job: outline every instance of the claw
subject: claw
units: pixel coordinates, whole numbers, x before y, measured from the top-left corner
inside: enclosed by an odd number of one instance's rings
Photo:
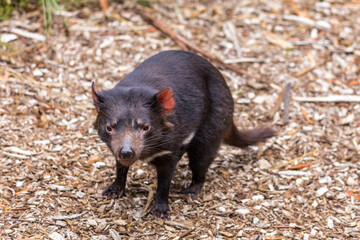
[[[118,198],[123,196],[125,192],[125,188],[122,187],[114,182],[114,183],[108,185],[104,190],[102,194],[104,196],[109,199],[114,198]]]
[[[199,183],[193,184],[193,182],[190,186],[180,192],[179,193],[179,194],[189,196],[193,199],[197,199],[198,198],[202,188],[203,184],[204,183]]]
[[[157,218],[168,220],[170,219],[170,210],[168,205],[166,204],[158,204],[154,203],[151,210],[154,216]]]

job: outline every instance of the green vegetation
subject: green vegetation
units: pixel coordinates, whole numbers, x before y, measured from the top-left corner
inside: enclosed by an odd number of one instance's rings
[[[62,4],[63,9],[70,10],[76,8],[82,7],[86,4],[99,4],[99,0],[0,0],[0,22],[7,19],[11,17],[11,13],[15,10],[22,11],[32,11],[38,9],[41,7],[43,15],[43,21],[45,29],[48,29],[53,18],[54,13],[61,10],[59,4]],[[159,0],[136,0],[136,4],[138,4],[147,7],[151,7],[151,2],[156,2]],[[108,0],[108,2],[117,2],[121,3],[125,0]]]
[[[44,23],[45,29],[48,29],[49,23],[51,22],[53,13],[56,11],[60,11],[60,8],[56,0],[41,0],[42,9],[43,11]]]
[[[4,20],[9,18],[12,11],[16,8],[24,8],[29,2],[29,0],[16,0],[18,1],[10,0],[0,0],[0,21]]]
[[[53,18],[54,13],[61,10],[59,4],[59,2],[63,3],[68,9],[78,6],[86,1],[89,2],[89,0],[0,0],[0,21],[6,20],[11,17],[11,13],[15,10],[22,11],[32,11],[38,9],[41,7],[43,15],[43,20],[44,27],[47,31]],[[65,25],[66,23],[65,19],[64,21]]]

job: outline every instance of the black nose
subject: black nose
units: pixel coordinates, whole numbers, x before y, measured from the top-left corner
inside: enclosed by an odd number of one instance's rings
[[[120,149],[119,157],[122,159],[129,159],[134,157],[135,153],[133,149],[132,150],[131,146],[126,145],[124,146]]]

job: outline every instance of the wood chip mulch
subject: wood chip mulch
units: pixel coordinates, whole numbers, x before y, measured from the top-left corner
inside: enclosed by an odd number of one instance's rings
[[[11,19],[0,23],[0,119],[0,239],[53,239],[306,239],[360,239],[360,2],[336,0],[318,1],[250,1],[215,0],[211,1],[155,1],[150,9],[129,2],[110,4],[106,13],[92,6],[61,13],[67,20],[67,27],[59,14],[55,17],[46,42],[41,20],[42,10],[29,13],[14,13]],[[93,127],[95,111],[91,101],[91,82],[95,81],[100,88],[109,89],[143,60],[160,51],[183,48],[207,55],[224,75],[233,93],[236,111],[235,121],[240,128],[249,128],[264,124],[273,125],[279,134],[262,145],[243,150],[226,146],[222,147],[208,174],[200,199],[192,200],[176,193],[191,181],[186,156],[179,164],[171,189],[170,197],[171,219],[166,221],[157,219],[143,211],[155,188],[155,171],[148,163],[136,162],[129,172],[126,197],[109,201],[101,196],[102,189],[114,179],[115,162],[108,149],[99,139]],[[142,10],[171,32],[166,32],[144,17]]]

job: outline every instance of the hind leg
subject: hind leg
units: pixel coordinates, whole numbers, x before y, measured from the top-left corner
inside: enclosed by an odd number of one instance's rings
[[[216,156],[218,150],[221,143],[221,134],[215,135],[211,134],[211,138],[204,133],[199,133],[193,140],[190,144],[188,148],[189,166],[192,172],[192,181],[189,187],[188,187],[181,192],[180,193],[185,195],[189,195],[195,198],[197,198],[199,195],[203,186],[208,168],[211,164]]]

